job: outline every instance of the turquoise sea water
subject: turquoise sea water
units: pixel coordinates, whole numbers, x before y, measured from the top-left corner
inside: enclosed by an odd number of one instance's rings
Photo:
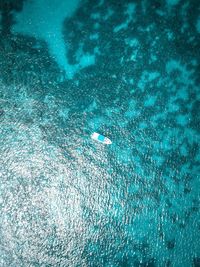
[[[195,0],[128,1],[98,0],[59,0],[0,0],[0,267],[153,267],[196,267],[200,265],[200,114],[200,2]],[[95,131],[110,138],[113,143],[109,146],[105,146],[91,139],[90,134]]]

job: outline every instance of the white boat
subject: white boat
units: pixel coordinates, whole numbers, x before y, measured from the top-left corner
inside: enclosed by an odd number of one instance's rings
[[[108,144],[106,145],[112,144],[112,141],[108,138],[98,133],[95,132],[91,134],[91,137],[92,139],[104,144]]]

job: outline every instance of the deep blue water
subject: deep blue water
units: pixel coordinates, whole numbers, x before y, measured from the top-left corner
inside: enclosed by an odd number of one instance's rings
[[[0,0],[0,267],[145,267],[193,267],[200,266],[200,125],[200,2],[196,0],[187,1],[183,0],[137,1],[89,0],[61,1],[51,0]],[[113,143],[109,146],[105,146],[91,139],[90,134],[95,131],[110,138]]]

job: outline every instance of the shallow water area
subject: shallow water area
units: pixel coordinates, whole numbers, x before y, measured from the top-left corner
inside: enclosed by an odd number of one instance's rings
[[[77,266],[94,267],[99,266],[112,267],[166,266],[181,267],[200,266],[200,209],[200,176],[200,116],[200,35],[199,31],[200,5],[197,1],[180,1],[174,0],[152,1],[120,1],[116,3],[110,0],[92,1],[64,1],[30,0],[2,1],[0,8],[0,208],[0,267],[24,267]],[[113,144],[106,146],[93,140],[89,136],[95,131],[111,139]]]

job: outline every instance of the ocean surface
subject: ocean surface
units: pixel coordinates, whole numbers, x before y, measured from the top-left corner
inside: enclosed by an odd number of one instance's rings
[[[0,0],[0,267],[200,267],[200,82],[200,0],[136,0]],[[112,140],[112,145],[106,146],[92,140],[89,135],[94,131],[103,134]]]

